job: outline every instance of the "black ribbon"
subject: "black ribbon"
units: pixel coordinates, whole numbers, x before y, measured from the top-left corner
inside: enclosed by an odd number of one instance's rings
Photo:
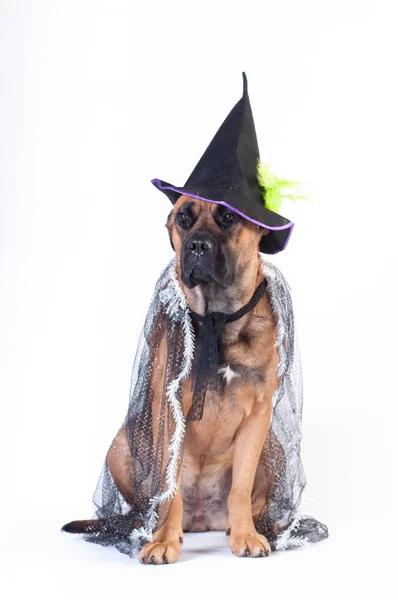
[[[255,307],[266,290],[267,284],[266,280],[263,280],[248,303],[236,312],[231,314],[216,312],[209,313],[203,316],[191,310],[190,316],[200,323],[196,339],[196,350],[193,368],[194,376],[194,388],[192,405],[187,417],[189,421],[201,420],[203,415],[204,403],[207,390],[215,387],[218,373],[220,366],[227,366],[221,339],[224,328],[226,324],[234,322],[241,318],[249,312]]]

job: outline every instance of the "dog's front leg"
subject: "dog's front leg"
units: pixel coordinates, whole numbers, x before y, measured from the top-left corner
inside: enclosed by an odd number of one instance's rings
[[[139,559],[142,563],[149,564],[167,564],[176,562],[178,559],[183,538],[182,524],[183,512],[183,503],[180,490],[181,484],[181,475],[179,478],[177,491],[173,499],[166,522],[154,533],[153,542],[145,544],[139,554]]]
[[[227,532],[231,549],[236,556],[249,556],[256,557],[267,556],[270,552],[270,546],[266,538],[256,531],[253,520],[251,499],[254,479],[262,448],[268,432],[272,410],[272,394],[267,394],[267,398],[262,397],[254,400],[250,413],[245,417],[236,434],[233,458],[233,468],[232,485],[228,500],[228,519]]]

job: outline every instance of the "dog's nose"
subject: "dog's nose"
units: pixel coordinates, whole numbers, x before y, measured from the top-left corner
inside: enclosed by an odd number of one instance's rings
[[[191,240],[188,245],[188,249],[195,255],[198,256],[202,255],[211,250],[213,246],[213,242],[209,239],[205,237],[199,236]]]

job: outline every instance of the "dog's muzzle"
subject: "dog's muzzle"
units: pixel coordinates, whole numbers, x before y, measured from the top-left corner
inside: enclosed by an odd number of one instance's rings
[[[212,282],[226,287],[233,281],[228,275],[228,261],[219,241],[209,232],[197,230],[192,233],[184,242],[182,253],[182,278],[184,283],[187,287],[192,288],[202,282],[208,283]]]

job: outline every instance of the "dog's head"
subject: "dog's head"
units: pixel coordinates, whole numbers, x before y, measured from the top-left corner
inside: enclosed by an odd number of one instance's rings
[[[260,240],[262,236],[267,234],[268,230],[259,227],[240,216],[227,207],[182,195],[178,200],[168,218],[166,225],[168,229],[172,246],[175,249],[183,283],[190,289],[201,283],[215,283],[226,288],[234,282],[239,270],[244,269],[257,254]]]

